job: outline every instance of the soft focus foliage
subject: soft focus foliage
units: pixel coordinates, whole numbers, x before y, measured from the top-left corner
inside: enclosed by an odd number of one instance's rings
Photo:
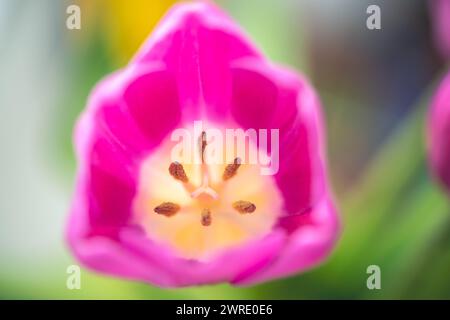
[[[57,6],[50,0],[21,2],[11,0],[0,2],[0,44],[2,74],[0,92],[2,155],[1,162],[0,255],[2,262],[0,273],[0,295],[4,298],[114,298],[161,299],[320,298],[450,298],[450,208],[448,198],[429,176],[425,153],[425,121],[428,105],[436,85],[431,79],[441,79],[445,65],[435,58],[431,42],[431,22],[427,16],[427,3],[422,0],[382,1],[385,27],[381,33],[369,33],[360,27],[366,1],[345,1],[347,11],[329,5],[323,16],[310,8],[324,1],[224,0],[219,3],[240,23],[274,60],[299,67],[313,80],[323,98],[329,130],[329,164],[344,221],[343,237],[332,257],[322,266],[303,275],[247,288],[236,288],[226,285],[170,290],[162,290],[143,284],[108,278],[82,270],[82,290],[66,290],[66,267],[75,262],[64,247],[61,233],[69,201],[75,165],[71,142],[71,134],[76,116],[84,105],[89,91],[100,78],[125,63],[138,44],[136,39],[128,49],[117,49],[120,44],[110,45],[117,39],[99,24],[98,17],[111,15],[107,24],[119,29],[120,13],[110,12],[104,7],[95,12],[82,9],[87,16],[96,17],[94,24],[86,23],[80,33],[64,31],[64,2]],[[382,274],[382,291],[366,289],[366,267],[373,264],[380,265]],[[157,17],[148,18],[148,29],[155,24]]]

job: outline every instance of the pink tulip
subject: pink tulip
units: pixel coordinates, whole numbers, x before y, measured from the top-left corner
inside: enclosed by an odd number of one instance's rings
[[[450,0],[430,0],[431,12],[431,17],[433,25],[434,34],[434,38],[437,48],[441,54],[445,58],[450,58]]]
[[[339,234],[339,220],[329,190],[325,164],[324,131],[319,100],[311,86],[302,76],[268,61],[229,18],[211,4],[200,2],[174,6],[127,66],[104,79],[93,91],[76,127],[75,144],[78,163],[76,186],[67,232],[68,242],[77,259],[85,266],[107,274],[146,282],[163,287],[174,287],[223,282],[244,285],[257,283],[294,274],[313,267],[324,260],[333,248]],[[227,129],[279,130],[278,141],[263,152],[267,157],[278,142],[279,164],[273,175],[261,175],[262,164],[250,164],[237,157],[232,163],[209,164],[202,157],[211,147],[211,141],[204,130],[194,135],[193,123],[200,121],[222,134]],[[200,163],[173,162],[173,133],[181,128],[192,133],[202,159]],[[261,146],[252,140],[245,152],[261,151]]]
[[[428,123],[428,139],[430,164],[432,171],[446,189],[450,192],[450,72],[443,81],[432,100],[431,111]]]

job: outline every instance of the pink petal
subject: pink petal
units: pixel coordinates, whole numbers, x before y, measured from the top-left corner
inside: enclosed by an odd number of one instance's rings
[[[428,123],[428,141],[430,162],[431,168],[434,174],[450,192],[450,74],[448,74],[439,87],[436,94],[433,99],[431,107],[431,111]]]
[[[132,62],[138,64],[147,64],[155,61],[164,63],[168,71],[174,74],[178,82],[178,90],[184,111],[185,121],[191,121],[201,118],[207,118],[220,121],[228,108],[231,95],[231,74],[229,68],[230,62],[246,57],[253,57],[261,59],[260,55],[240,29],[223,13],[210,4],[199,2],[195,3],[175,5],[165,17],[146,43],[142,47]]]
[[[274,232],[262,239],[218,254],[216,258],[208,262],[202,262],[175,257],[170,248],[151,242],[139,229],[131,228],[122,228],[116,237],[107,237],[95,235],[79,238],[77,227],[81,225],[77,223],[68,235],[68,241],[78,259],[86,266],[105,273],[135,280],[143,280],[162,287],[176,287],[221,282],[230,282],[238,275],[251,274],[266,267],[275,257],[284,243],[285,235],[280,231]]]
[[[268,267],[261,271],[250,274],[245,277],[237,277],[233,282],[234,284],[245,285],[249,285],[281,277],[287,276],[304,271],[316,265],[325,259],[330,253],[338,237],[340,228],[337,213],[330,199],[328,197],[324,199],[306,215],[287,217],[280,223],[289,225],[296,224],[295,230],[287,239],[277,258]]]
[[[233,70],[234,81],[233,86],[232,115],[238,124],[246,129],[253,128],[279,129],[280,139],[279,160],[280,158],[279,170],[275,177],[284,197],[286,211],[290,214],[298,214],[310,208],[324,194],[325,180],[323,147],[324,143],[322,135],[323,127],[320,111],[320,104],[313,90],[307,82],[288,70],[265,63],[252,60],[247,60],[235,64]]]

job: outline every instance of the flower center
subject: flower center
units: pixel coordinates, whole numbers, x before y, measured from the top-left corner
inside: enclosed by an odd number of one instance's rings
[[[184,187],[190,194],[193,199],[197,199],[201,205],[202,203],[207,204],[218,200],[219,196],[215,190],[209,186],[209,169],[205,162],[205,151],[207,144],[206,132],[203,131],[199,140],[201,164],[201,173],[202,181],[200,186],[196,188],[191,184],[182,164],[178,162],[172,162],[169,167],[169,172],[172,177],[182,182]],[[165,202],[155,207],[154,212],[160,214],[170,217],[177,213],[181,209],[178,204],[170,202]],[[235,158],[232,164],[226,166],[222,176],[222,179],[224,183],[236,175],[241,164],[241,158]],[[232,206],[236,211],[242,214],[251,213],[256,210],[256,206],[252,202],[239,200],[233,203]],[[201,217],[200,221],[203,226],[210,226],[212,221],[211,211],[210,208],[204,207],[201,212]]]
[[[139,187],[134,203],[134,210],[137,223],[142,225],[151,239],[168,244],[179,256],[202,260],[206,260],[217,252],[264,235],[272,228],[281,210],[281,197],[272,176],[260,175],[259,165],[242,163],[241,157],[236,156],[232,162],[227,164],[208,164],[205,160],[205,151],[208,147],[206,134],[204,130],[198,138],[198,150],[201,160],[201,164],[182,163],[178,161],[170,161],[172,144],[168,142],[143,162],[140,174]]]

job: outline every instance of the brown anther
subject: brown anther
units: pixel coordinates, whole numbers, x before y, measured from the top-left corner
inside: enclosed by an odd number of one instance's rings
[[[169,173],[176,179],[181,181],[185,183],[187,183],[189,180],[186,174],[182,165],[178,162],[172,162],[169,167]]]
[[[178,204],[170,202],[165,202],[160,205],[154,208],[154,212],[168,217],[172,216],[177,213],[180,209],[180,207]]]
[[[248,201],[244,201],[240,200],[241,201],[237,201],[232,204],[233,208],[242,214],[251,213],[255,211],[256,210],[256,206],[252,203]]]
[[[201,224],[204,226],[210,226],[212,221],[211,213],[209,209],[203,209],[201,215]]]
[[[202,131],[201,136],[199,138],[199,143],[201,155],[201,160],[203,164],[204,162],[204,153],[207,145],[207,141],[206,132],[204,131]]]
[[[224,171],[222,178],[225,181],[233,177],[237,174],[237,171],[241,164],[241,159],[239,158],[235,158],[233,164],[231,164],[227,165]]]

